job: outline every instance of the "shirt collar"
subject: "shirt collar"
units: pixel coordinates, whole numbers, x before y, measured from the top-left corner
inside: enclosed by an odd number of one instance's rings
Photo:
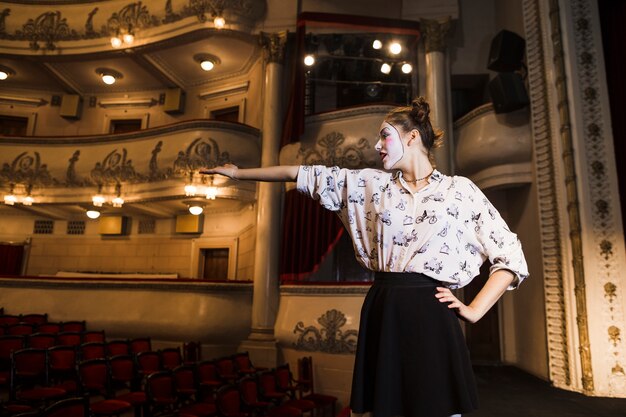
[[[433,181],[437,181],[440,182],[443,178],[443,174],[438,171],[437,169],[433,169],[433,173],[429,176],[427,180],[429,184]],[[402,172],[399,170],[397,170],[392,177],[394,181],[398,181],[401,177],[403,180]]]

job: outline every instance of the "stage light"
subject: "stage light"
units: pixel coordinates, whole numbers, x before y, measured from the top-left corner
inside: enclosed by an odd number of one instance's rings
[[[401,68],[402,72],[405,74],[410,74],[412,71],[412,65],[408,63],[404,63]]]
[[[380,68],[380,71],[385,74],[389,74],[391,71],[391,65],[387,63],[383,63]]]
[[[399,54],[402,50],[402,48],[401,44],[397,42],[393,42],[389,47],[389,51],[393,54],[395,55]]]
[[[372,46],[373,49],[379,50],[381,49],[383,45],[381,41],[377,39],[373,41]]]
[[[315,59],[313,55],[306,55],[304,59],[304,64],[309,67],[314,65],[315,63]]]

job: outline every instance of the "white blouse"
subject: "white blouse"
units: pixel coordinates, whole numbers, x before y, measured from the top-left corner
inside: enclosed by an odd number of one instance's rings
[[[480,267],[487,258],[492,262],[490,273],[504,268],[515,274],[517,279],[508,289],[515,289],[529,274],[520,241],[515,233],[511,232],[499,213],[477,186],[465,177],[444,175],[436,170],[431,175],[426,186],[413,194],[399,171],[394,173],[373,169],[354,170],[320,166],[301,166],[298,171],[297,189],[316,200],[326,209],[337,212],[352,239],[357,259],[364,267],[375,271],[423,273],[442,282],[449,288],[460,288],[468,284],[479,272]]]

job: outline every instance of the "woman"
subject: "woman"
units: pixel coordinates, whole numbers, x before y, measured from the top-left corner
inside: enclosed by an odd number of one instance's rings
[[[474,324],[492,307],[507,289],[514,289],[528,276],[527,265],[519,241],[481,191],[468,178],[445,176],[433,168],[431,150],[438,145],[442,134],[433,130],[429,118],[429,104],[419,97],[410,106],[394,109],[384,118],[376,146],[385,170],[370,169],[354,170],[320,166],[281,166],[252,169],[239,169],[233,165],[201,170],[205,174],[221,174],[232,178],[268,181],[297,181],[297,189],[320,201],[325,208],[337,212],[351,236],[357,258],[363,266],[375,271],[375,281],[365,299],[362,309],[352,388],[351,407],[353,413],[373,413],[373,417],[445,417],[473,411],[478,407],[475,383],[468,352],[458,318]],[[489,280],[468,306],[459,300],[450,291],[468,284],[479,272],[479,268],[487,257],[492,263]]]

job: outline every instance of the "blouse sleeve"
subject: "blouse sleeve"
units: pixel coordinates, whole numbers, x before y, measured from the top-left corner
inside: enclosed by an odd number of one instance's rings
[[[329,167],[318,165],[312,166],[300,166],[298,171],[297,182],[297,190],[307,195],[315,200],[319,200],[321,205],[325,208],[332,211],[338,211],[346,206],[345,202],[347,198],[347,190],[346,179],[348,170],[337,167]]]
[[[521,243],[516,234],[512,232],[497,210],[478,187],[470,181],[470,185],[473,189],[473,194],[475,211],[473,215],[478,238],[484,249],[484,253],[488,258],[492,264],[490,271],[490,275],[500,269],[505,269],[511,272],[516,276],[515,281],[506,289],[511,290],[518,288],[522,281],[529,276],[528,268],[522,248]]]

